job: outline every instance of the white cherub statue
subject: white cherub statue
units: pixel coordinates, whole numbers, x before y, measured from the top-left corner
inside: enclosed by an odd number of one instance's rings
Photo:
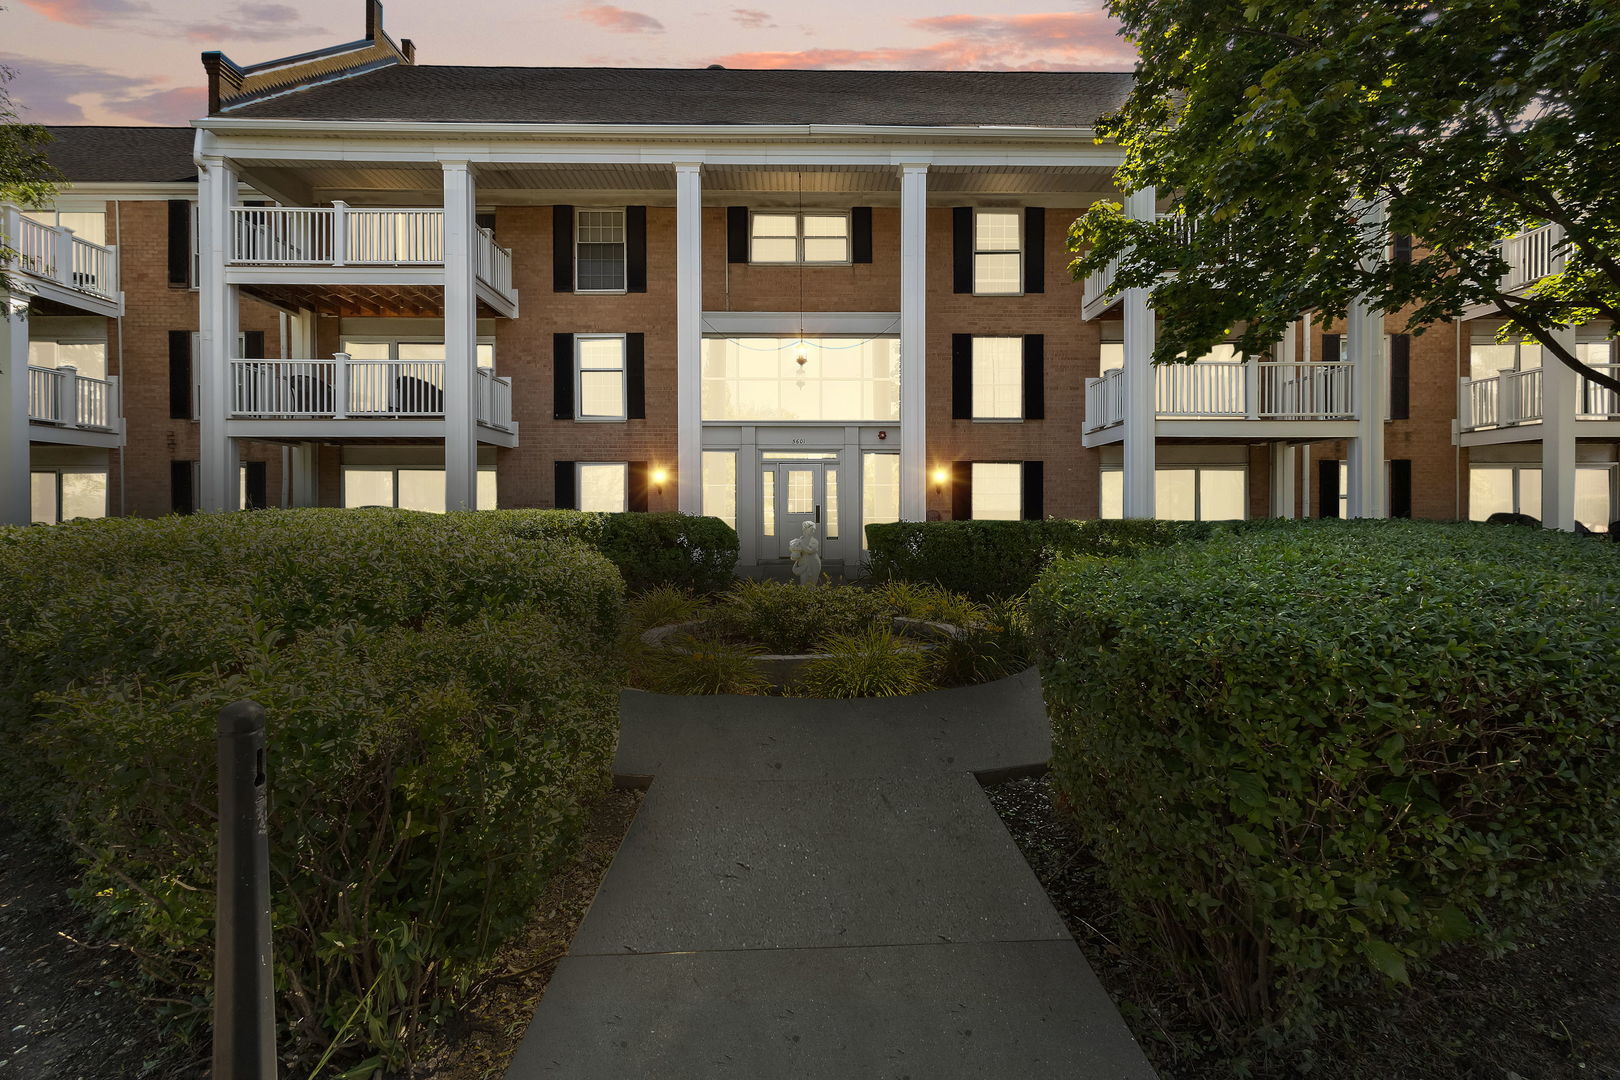
[[[816,524],[807,520],[802,523],[801,535],[788,544],[794,574],[802,587],[815,587],[820,581],[822,562],[820,555],[820,542],[816,535]]]

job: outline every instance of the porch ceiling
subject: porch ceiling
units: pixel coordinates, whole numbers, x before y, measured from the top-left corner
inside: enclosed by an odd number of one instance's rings
[[[309,309],[322,316],[345,317],[426,317],[439,318],[443,316],[443,287],[432,285],[273,284],[254,283],[241,285],[243,293],[290,311]],[[480,300],[478,316],[483,318],[500,316]]]

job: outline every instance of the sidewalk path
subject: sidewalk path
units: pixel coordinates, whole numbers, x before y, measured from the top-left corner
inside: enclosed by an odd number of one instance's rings
[[[621,700],[623,724],[615,771],[621,778],[652,781],[647,797],[509,1069],[507,1080],[665,1078],[992,1080],[1153,1080],[1155,1075],[974,778],[1035,771],[1050,753],[1037,676],[1030,672],[993,684],[903,698],[840,702],[758,697],[669,697],[626,691]]]

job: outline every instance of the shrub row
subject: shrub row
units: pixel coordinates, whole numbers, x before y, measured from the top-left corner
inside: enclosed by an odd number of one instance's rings
[[[276,979],[286,1061],[303,1065],[331,1048],[337,1062],[398,1067],[470,986],[497,943],[523,921],[540,882],[568,851],[582,819],[581,804],[605,783],[616,731],[617,672],[610,670],[622,608],[622,582],[605,558],[571,539],[519,537],[490,517],[361,511],[263,511],[155,520],[115,519],[0,532],[0,738],[8,814],[43,811],[83,856],[86,895],[112,934],[142,957],[183,1034],[207,1022],[214,909],[214,716],[226,702],[250,696],[267,707]]]
[[[1247,1030],[1307,1031],[1322,1002],[1369,981],[1405,981],[1413,967],[1451,942],[1502,948],[1560,897],[1591,884],[1620,858],[1620,568],[1610,547],[1567,535],[1464,524],[1322,521],[1247,527],[1198,545],[1145,553],[1135,560],[1060,560],[1045,574],[1031,596],[1031,612],[1054,731],[1054,780],[1141,929],[1223,1023]]]
[[[928,582],[976,597],[1007,597],[1025,593],[1053,558],[1068,555],[1122,556],[1157,547],[1204,539],[1215,531],[1210,524],[1148,520],[1083,520],[1047,519],[1004,521],[901,522],[867,525],[871,575],[880,580],[893,579]]]
[[[736,532],[718,518],[674,513],[602,513],[567,510],[500,510],[479,512],[480,516],[523,537],[555,536],[576,539],[593,546],[616,565],[630,590],[637,592],[662,585],[705,591],[723,587],[733,579],[740,544]]]

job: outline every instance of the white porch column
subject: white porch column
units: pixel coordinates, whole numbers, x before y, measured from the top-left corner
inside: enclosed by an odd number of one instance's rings
[[[1567,367],[1545,348],[1542,352],[1542,477],[1542,504],[1540,514],[1544,527],[1568,531],[1575,529],[1574,507],[1577,453],[1576,420],[1581,380],[1579,375]],[[1560,345],[1573,354],[1576,350],[1576,330],[1570,328],[1552,331]]]
[[[1123,516],[1127,518],[1152,518],[1156,516],[1156,371],[1151,361],[1156,342],[1155,316],[1150,306],[1148,289],[1134,288],[1123,292],[1123,330],[1124,346],[1123,369]],[[1150,188],[1127,194],[1124,211],[1134,220],[1154,221],[1156,212],[1156,190]]]
[[[927,404],[926,391],[927,369],[926,279],[927,261],[927,164],[901,164],[900,287],[900,458],[899,511],[901,520],[922,521],[927,520]]]
[[[230,255],[231,211],[237,200],[237,174],[220,158],[206,158],[201,164],[199,182],[200,259],[199,338],[197,372],[200,389],[197,509],[207,513],[240,509],[239,455],[234,441],[226,433],[230,392],[231,359],[238,355],[239,319],[239,288],[225,282],[225,269]]]
[[[31,522],[30,451],[28,395],[28,301],[0,288],[0,463],[0,524],[25,525]]]
[[[1357,434],[1347,442],[1347,516],[1353,518],[1387,518],[1384,436],[1387,407],[1385,340],[1382,311],[1372,309],[1364,297],[1357,297],[1350,305],[1346,316],[1345,357],[1351,364],[1357,414]],[[1382,208],[1361,208],[1366,217],[1365,227],[1379,251],[1386,233]]]
[[[702,512],[702,413],[701,409],[702,299],[702,193],[701,162],[678,162],[674,164],[676,193],[676,323],[677,345],[677,506],[681,512],[696,514]],[[757,465],[739,455],[737,477],[739,486]]]
[[[476,294],[474,277],[476,266],[473,238],[475,215],[474,181],[465,160],[442,160],[444,202],[444,317],[445,351],[443,399],[445,423],[446,510],[477,509],[477,444],[473,396],[476,361]]]

